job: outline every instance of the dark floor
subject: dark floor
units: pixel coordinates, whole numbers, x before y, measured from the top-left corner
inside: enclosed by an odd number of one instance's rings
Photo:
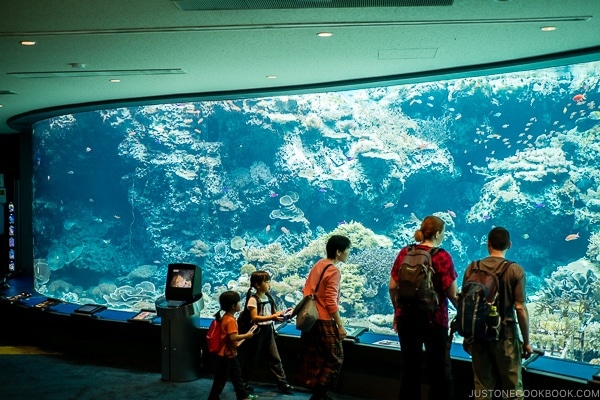
[[[0,399],[7,400],[61,400],[72,399],[76,400],[97,399],[153,399],[170,400],[193,399],[207,399],[212,383],[210,376],[187,382],[168,382],[161,379],[161,374],[141,369],[132,370],[109,362],[99,365],[73,355],[67,355],[29,346],[9,346],[0,344]],[[309,399],[310,393],[300,388],[290,395],[278,393],[275,385],[253,382],[255,393],[261,398],[288,399],[302,400]],[[221,397],[224,400],[235,400],[235,395],[232,385],[228,383]],[[360,400],[360,398],[330,393],[332,399],[347,400]]]

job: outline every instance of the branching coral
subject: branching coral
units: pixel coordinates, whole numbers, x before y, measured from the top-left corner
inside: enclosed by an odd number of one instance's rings
[[[358,318],[368,316],[368,311],[363,294],[364,294],[365,286],[368,280],[366,275],[360,273],[360,269],[358,265],[346,263],[341,266],[340,303],[341,312],[347,317]]]
[[[532,340],[547,340],[536,336],[536,334],[546,335],[551,334],[561,339],[574,337],[592,321],[600,318],[600,272],[589,262],[583,258],[553,272],[546,280],[546,285],[537,294],[538,298],[531,308],[536,312],[530,313],[530,324],[532,328]]]
[[[284,251],[280,243],[274,243],[262,248],[248,246],[241,249],[242,254],[244,258],[247,263],[265,263],[280,264],[284,263],[288,256]]]
[[[350,254],[348,261],[353,264],[357,265],[359,275],[368,277],[365,283],[365,295],[371,292],[371,297],[375,297],[379,292],[384,293],[387,297],[387,286],[389,282],[391,269],[398,252],[396,249],[388,248],[377,248],[373,247],[362,250],[359,250]],[[383,310],[390,311],[387,303],[382,307],[377,307],[379,313]],[[379,306],[374,304],[372,306]]]

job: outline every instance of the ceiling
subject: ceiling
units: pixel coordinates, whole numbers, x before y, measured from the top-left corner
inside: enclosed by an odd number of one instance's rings
[[[378,1],[304,0],[27,0],[0,0],[0,134],[24,130],[39,117],[54,115],[58,108],[84,105],[83,109],[114,100],[121,104],[129,104],[142,98],[162,99],[177,96],[183,99],[237,96],[242,92],[262,93],[314,90],[329,86],[364,85],[379,79],[412,80],[434,75],[444,76],[492,67],[510,67],[520,63],[551,59],[564,54],[600,59],[600,0],[382,0]],[[332,32],[332,37],[318,37],[317,32]],[[21,46],[23,40],[36,41],[34,46]],[[555,26],[556,30],[548,32],[540,30],[545,26]],[[210,10],[218,6],[242,9]]]

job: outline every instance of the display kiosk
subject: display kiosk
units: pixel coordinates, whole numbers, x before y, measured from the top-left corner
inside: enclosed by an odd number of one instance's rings
[[[200,311],[205,307],[201,292],[201,268],[190,264],[169,264],[165,296],[158,298],[155,303],[157,315],[161,318],[161,371],[163,380],[178,382],[194,380],[200,378],[201,360],[201,346],[194,320],[199,318]],[[183,276],[187,279],[178,279]]]

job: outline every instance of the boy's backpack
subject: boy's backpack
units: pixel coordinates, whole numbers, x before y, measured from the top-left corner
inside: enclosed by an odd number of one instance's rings
[[[396,295],[396,302],[399,307],[405,309],[409,308],[420,311],[429,312],[433,312],[436,308],[438,304],[438,297],[433,285],[432,277],[435,272],[432,266],[432,256],[440,249],[432,247],[429,251],[417,248],[416,245],[411,245],[403,259],[398,275]]]
[[[221,321],[215,318],[211,323],[207,332],[206,336],[207,348],[210,353],[218,353],[223,346],[223,342],[221,336]]]
[[[250,312],[248,309],[248,303],[249,297],[247,297],[245,303],[244,308],[240,314],[237,319],[239,333],[246,333],[254,324],[252,320]],[[257,314],[261,315],[263,304],[256,294],[250,296],[255,298],[257,302]],[[275,305],[274,300],[269,293],[265,293],[268,299],[271,306],[271,311],[275,313]]]
[[[504,260],[498,274],[491,272],[479,267],[481,262],[477,261],[469,276],[463,284],[457,306],[456,327],[458,334],[468,339],[480,339],[489,342],[499,339],[501,324],[501,319],[497,313],[500,308],[498,302],[500,283],[500,278],[512,262]],[[491,315],[492,307],[495,307],[496,313]]]

